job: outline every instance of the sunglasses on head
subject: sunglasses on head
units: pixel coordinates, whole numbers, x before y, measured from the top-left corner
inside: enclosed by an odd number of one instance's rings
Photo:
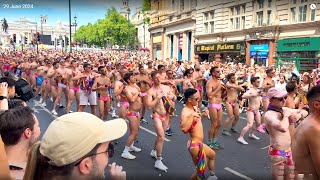
[[[81,162],[83,160],[88,157],[95,156],[101,154],[107,153],[109,158],[112,158],[114,154],[114,145],[110,143],[109,142],[109,146],[107,150],[102,152],[98,152],[93,154],[90,154],[84,157],[77,162],[74,166],[78,166]]]

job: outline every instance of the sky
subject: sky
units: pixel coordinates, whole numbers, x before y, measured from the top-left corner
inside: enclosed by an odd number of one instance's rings
[[[59,20],[63,23],[69,23],[69,0],[0,0],[0,19],[6,18],[9,23],[13,21],[17,20],[21,17],[26,17],[30,20],[34,22],[40,23],[40,16],[48,16],[48,25],[55,25]],[[78,27],[82,25],[86,25],[88,23],[95,23],[99,19],[103,19],[105,15],[108,8],[115,7],[120,13],[120,8],[122,4],[122,0],[71,0],[71,12],[72,22],[74,22],[74,16],[77,16],[77,21]],[[129,0],[129,6],[131,10],[131,16],[135,13],[137,8],[142,8],[142,0]],[[21,6],[19,9],[19,4]]]

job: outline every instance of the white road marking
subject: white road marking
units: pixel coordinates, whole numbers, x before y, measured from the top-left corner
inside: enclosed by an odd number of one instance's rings
[[[253,179],[242,174],[228,167],[223,168],[227,171],[231,172],[231,173],[235,174],[235,175],[247,180],[253,180]]]
[[[34,106],[38,106],[39,107],[46,112],[52,117],[55,119],[59,117],[55,115],[53,115],[45,106],[44,108],[41,104],[40,105],[38,101],[34,101]],[[157,134],[154,132],[142,126],[140,126],[141,129],[157,137]],[[168,142],[172,141],[166,138],[164,140]],[[127,123],[129,123],[128,119],[127,121],[126,119]],[[118,116],[115,117],[119,118]]]

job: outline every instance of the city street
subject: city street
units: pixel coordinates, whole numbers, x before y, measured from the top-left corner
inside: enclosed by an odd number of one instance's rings
[[[150,124],[142,124],[138,137],[138,141],[135,145],[143,150],[139,153],[135,153],[137,158],[134,160],[127,160],[120,157],[129,133],[129,130],[124,137],[119,140],[115,150],[115,154],[113,158],[109,159],[109,163],[115,162],[120,165],[122,165],[127,173],[127,179],[189,179],[195,169],[188,151],[186,145],[189,136],[184,134],[180,129],[179,123],[180,112],[183,107],[182,103],[176,103],[177,109],[176,114],[179,116],[174,118],[171,126],[174,132],[173,136],[166,136],[166,140],[164,145],[163,162],[168,168],[168,172],[163,172],[154,168],[154,164],[155,160],[149,155],[154,145],[156,135],[154,131],[152,119],[150,119],[150,113],[148,110],[146,118]],[[256,135],[262,140],[254,140],[245,138],[250,145],[242,145],[236,141],[239,135],[234,134],[230,137],[221,135],[220,142],[224,145],[225,149],[217,151],[216,170],[216,174],[219,179],[258,179],[271,179],[270,166],[269,158],[266,150],[260,149],[268,145],[269,139],[267,134],[261,134],[257,132]],[[29,102],[29,106],[33,108],[39,120],[42,134],[41,138],[48,126],[56,116],[51,114],[52,103],[47,100],[47,108],[40,106],[37,99]],[[237,128],[240,132],[245,125],[246,121],[246,115],[242,112]],[[209,120],[204,120],[205,138],[207,141],[207,133],[209,125]],[[65,113],[65,109],[58,109],[59,117]],[[71,110],[75,111],[75,102]],[[225,122],[226,116],[224,113],[223,119]],[[89,112],[89,106],[85,110]]]

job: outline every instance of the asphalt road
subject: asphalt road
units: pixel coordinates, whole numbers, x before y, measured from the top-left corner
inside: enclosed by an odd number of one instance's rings
[[[186,145],[189,136],[184,134],[180,129],[179,123],[180,113],[183,106],[181,103],[176,103],[177,113],[178,117],[176,117],[172,120],[171,129],[175,132],[173,136],[167,136],[164,144],[163,157],[163,162],[168,168],[168,172],[161,171],[154,168],[154,164],[155,160],[149,155],[153,147],[156,136],[153,126],[153,121],[150,117],[150,110],[145,117],[149,123],[141,125],[141,129],[138,136],[139,141],[134,144],[143,150],[134,154],[137,158],[134,160],[128,160],[124,159],[120,156],[122,152],[129,133],[129,130],[124,137],[119,140],[115,150],[115,154],[113,158],[109,159],[109,163],[114,162],[123,166],[127,174],[127,179],[133,180],[148,179],[189,179],[195,169],[188,151]],[[266,150],[260,148],[267,146],[269,141],[268,134],[255,133],[261,140],[254,140],[245,138],[249,145],[243,145],[237,142],[238,134],[233,134],[232,137],[220,135],[219,142],[224,145],[224,150],[217,150],[216,169],[216,176],[220,179],[256,179],[271,179],[271,174],[269,157]],[[41,138],[49,125],[57,116],[51,115],[52,103],[48,100],[46,108],[39,105],[38,99],[28,101],[28,105],[34,109],[39,120],[41,129]],[[246,123],[246,114],[242,112],[237,128],[240,132]],[[204,127],[205,138],[207,141],[207,132],[210,124],[209,120],[203,120]],[[65,114],[65,109],[57,109],[59,116]],[[72,111],[76,111],[75,102],[72,107]],[[91,108],[87,107],[85,111],[89,112]],[[226,118],[225,112],[223,116],[223,122]],[[107,169],[105,174],[108,174]],[[110,115],[109,119],[112,119]]]

